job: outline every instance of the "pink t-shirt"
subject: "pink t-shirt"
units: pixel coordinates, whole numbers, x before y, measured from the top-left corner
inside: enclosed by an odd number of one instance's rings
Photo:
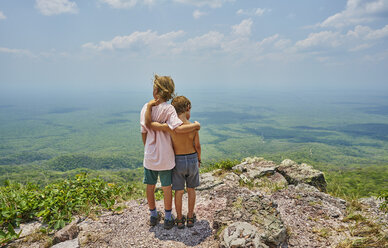
[[[143,164],[145,168],[157,171],[174,169],[175,165],[175,157],[170,134],[167,132],[160,131],[156,131],[149,129],[145,126],[145,114],[147,107],[147,102],[143,107],[141,111],[140,117],[141,131],[143,133],[147,133],[147,137],[144,149],[144,159]],[[167,123],[169,127],[173,130],[179,126],[183,123],[178,117],[175,108],[170,104],[164,102],[160,104],[152,107],[152,112],[151,116],[153,122]]]

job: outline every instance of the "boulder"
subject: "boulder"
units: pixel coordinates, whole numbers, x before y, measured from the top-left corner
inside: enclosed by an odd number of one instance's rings
[[[62,242],[52,246],[51,248],[79,248],[78,238],[75,238],[75,239],[64,241],[66,242]]]
[[[211,189],[221,184],[223,184],[223,181],[218,177],[212,176],[214,175],[210,172],[208,173],[206,173],[200,174],[200,185],[195,189],[201,191]]]
[[[268,246],[262,243],[260,237],[261,236],[256,227],[246,222],[235,222],[224,229],[221,235],[221,247],[246,247],[263,248],[267,248]]]
[[[32,221],[34,222],[24,223],[20,224],[20,226],[19,228],[15,228],[15,232],[18,233],[21,231],[19,238],[22,238],[32,234],[38,231],[42,226],[42,224],[41,223],[37,221]]]
[[[279,247],[287,242],[287,233],[279,214],[277,210],[277,205],[267,197],[258,194],[245,189],[225,189],[224,195],[227,199],[227,203],[226,208],[216,211],[213,226],[217,230],[221,230],[226,226],[234,226],[231,224],[238,222],[247,222],[254,226],[257,233],[259,233],[261,243],[271,247]],[[224,247],[232,247],[232,241],[228,239]],[[242,242],[242,240],[233,239],[233,242]],[[252,239],[255,240],[256,236]]]
[[[324,176],[323,172],[315,169],[311,166],[303,163],[299,164],[289,159],[285,159],[277,169],[281,174],[285,177],[289,184],[293,184],[296,185],[300,183],[305,183],[313,186],[317,188],[321,191],[325,192],[327,184]]]
[[[55,234],[53,240],[53,244],[55,244],[69,240],[71,240],[77,238],[79,231],[79,227],[78,229],[77,222],[79,220],[73,220],[72,222],[57,232]]]

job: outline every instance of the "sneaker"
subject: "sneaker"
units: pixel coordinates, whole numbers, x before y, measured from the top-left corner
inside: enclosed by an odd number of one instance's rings
[[[149,225],[151,226],[155,226],[160,222],[161,216],[160,212],[158,210],[157,212],[157,217],[152,216],[150,217],[150,221]]]
[[[172,215],[170,220],[165,219],[164,222],[164,229],[168,229],[168,230],[172,228],[174,226],[175,222],[174,218]]]

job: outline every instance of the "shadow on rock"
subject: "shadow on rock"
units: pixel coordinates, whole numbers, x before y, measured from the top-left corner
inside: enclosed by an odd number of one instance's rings
[[[164,229],[163,224],[158,225],[149,229],[150,231],[155,233],[155,237],[161,240],[172,240],[176,241],[181,242],[187,246],[194,246],[198,245],[208,237],[212,235],[212,230],[208,221],[206,220],[200,220],[195,223],[194,227],[190,228],[185,227],[184,229],[178,229],[175,225],[171,230]]]

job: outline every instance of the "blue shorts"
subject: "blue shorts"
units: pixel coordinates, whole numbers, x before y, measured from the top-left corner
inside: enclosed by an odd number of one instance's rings
[[[176,164],[172,171],[172,190],[184,190],[186,184],[186,188],[194,188],[199,186],[199,169],[198,156],[196,152],[192,154],[182,155],[175,155],[175,162]]]

